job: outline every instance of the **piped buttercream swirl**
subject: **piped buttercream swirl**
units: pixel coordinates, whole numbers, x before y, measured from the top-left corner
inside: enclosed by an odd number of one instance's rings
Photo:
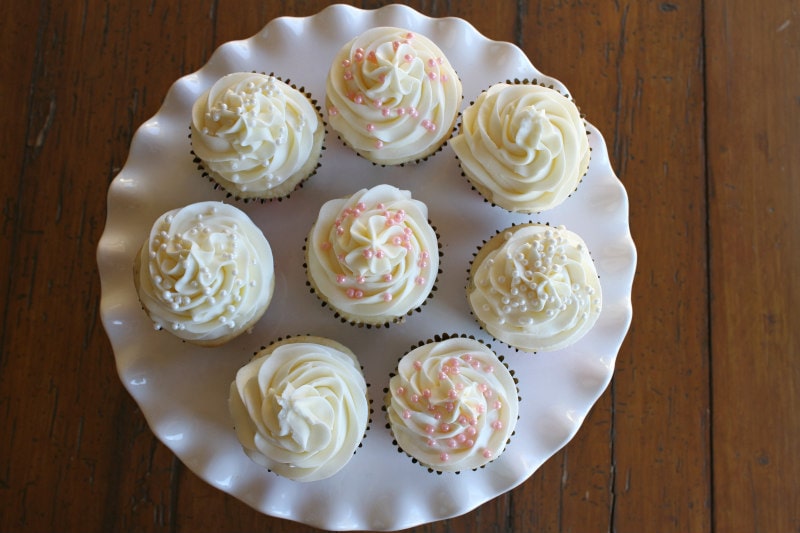
[[[202,162],[214,180],[231,193],[243,197],[260,196],[278,196],[290,193],[298,181],[307,177],[316,167],[324,131],[320,117],[309,100],[304,94],[274,77],[256,73],[237,72],[222,77],[193,104],[191,129],[193,151]]]
[[[353,455],[366,430],[369,414],[366,384],[356,357],[345,347],[333,341],[316,337],[298,337],[277,343],[264,350],[238,371],[230,388],[229,405],[237,436],[247,455],[255,462],[285,477],[300,481],[314,481],[330,477],[343,468]]]
[[[533,224],[510,228],[493,237],[479,252],[472,266],[468,297],[473,313],[486,330],[496,338],[525,351],[556,350],[574,343],[589,331],[599,316],[602,305],[602,292],[598,276],[587,246],[579,236],[561,226],[555,228],[545,225]]]
[[[218,344],[251,327],[263,314],[270,302],[274,286],[274,271],[272,251],[265,236],[244,212],[231,205],[211,201],[192,204],[165,213],[156,220],[136,259],[134,275],[140,301],[158,329],[165,328],[180,338],[200,344]]]
[[[453,337],[439,342],[431,342],[409,352],[399,362],[396,375],[391,378],[386,399],[387,412],[392,431],[400,448],[423,464],[438,471],[459,471],[477,468],[498,457],[503,451],[517,421],[518,409],[517,389],[513,378],[491,349],[474,339]]]
[[[377,27],[366,31],[342,47],[333,60],[326,83],[326,98],[329,123],[352,148],[374,162],[384,164],[398,164],[427,156],[449,137],[461,102],[461,82],[442,51],[426,37],[401,28]]]
[[[307,270],[310,282],[330,305],[350,320],[375,324],[391,321],[420,306],[430,294],[437,275],[439,262],[437,237],[427,218],[427,205],[412,198],[410,192],[383,183],[370,189],[363,189],[346,198],[328,201],[322,207],[307,240]]]
[[[556,90],[533,84],[517,84],[497,83],[479,95],[476,101],[463,112],[460,130],[450,143],[466,176],[490,201],[510,211],[531,213],[553,208],[563,202],[576,188],[588,168],[590,153],[586,127],[575,104]]]

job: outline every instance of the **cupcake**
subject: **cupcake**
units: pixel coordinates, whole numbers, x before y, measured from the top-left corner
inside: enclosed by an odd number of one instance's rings
[[[376,164],[394,165],[423,159],[438,150],[451,137],[462,98],[462,89],[460,80],[442,51],[428,37],[395,27],[377,27],[366,31],[343,46],[335,56],[326,81],[326,104],[329,124],[346,144],[362,156]]]
[[[572,101],[554,89],[527,83],[498,83],[479,95],[476,101],[464,110],[459,130],[452,140],[451,145],[459,160],[463,172],[475,189],[489,201],[509,211],[528,213],[540,212],[558,206],[575,190],[588,168],[590,153],[586,127],[578,109]]]
[[[272,298],[274,286],[273,255],[267,239],[245,213],[235,207],[219,202],[207,201],[168,211],[157,219],[134,261],[134,281],[140,302],[157,329],[165,329],[181,339],[200,345],[213,346],[227,342],[253,326],[265,312]]]
[[[356,356],[346,347],[332,340],[311,336],[301,336],[280,341],[258,352],[251,361],[238,370],[230,388],[229,407],[236,433],[245,453],[256,463],[286,478],[306,482],[324,479],[334,475],[348,463],[365,435],[369,418],[367,387]]]
[[[407,353],[399,362],[396,375],[391,377],[385,400],[389,426],[399,447],[407,454],[423,465],[440,472],[455,472],[479,468],[496,458],[503,452],[516,424],[518,413],[518,394],[515,381],[508,370],[491,349],[474,339],[463,337],[451,337],[438,341],[430,341]]]
[[[482,327],[497,339],[513,347],[530,352],[561,349],[576,342],[591,329],[600,314],[602,303],[602,291],[596,270],[588,249],[581,237],[561,226],[555,228],[540,224],[525,224],[504,229],[482,246],[471,265],[467,294],[472,312]]]
[[[428,221],[427,205],[412,198],[410,192],[383,183],[370,189],[363,189],[346,198],[331,200],[323,205],[306,241],[306,265],[308,281],[314,292],[346,321],[356,324],[380,325],[396,321],[421,306],[434,288],[439,265],[438,242],[436,232]]]
[[[213,181],[235,197],[267,199],[284,197],[290,193],[304,180],[316,171],[322,147],[325,130],[319,113],[307,95],[274,77],[256,73],[239,72],[224,76],[195,101],[192,110],[191,135],[192,149],[203,169]]]

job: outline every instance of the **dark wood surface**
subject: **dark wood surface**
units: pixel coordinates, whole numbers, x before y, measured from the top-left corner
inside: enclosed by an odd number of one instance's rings
[[[608,142],[612,163],[630,195],[630,223],[640,259],[633,291],[634,321],[618,357],[613,380],[574,439],[521,486],[463,516],[420,527],[414,531],[647,532],[800,532],[800,251],[800,2],[747,0],[496,2],[411,2],[411,6],[430,16],[462,16],[489,38],[517,43],[540,70],[563,81]],[[0,3],[0,160],[4,173],[0,186],[0,531],[308,531],[309,527],[262,515],[200,480],[152,435],[140,410],[117,378],[113,353],[97,314],[101,289],[94,254],[105,223],[107,186],[125,162],[133,133],[156,111],[173,80],[202,66],[218,44],[251,36],[277,15],[314,15],[325,2],[264,0],[64,2]],[[382,2],[362,2],[361,7],[378,7]]]

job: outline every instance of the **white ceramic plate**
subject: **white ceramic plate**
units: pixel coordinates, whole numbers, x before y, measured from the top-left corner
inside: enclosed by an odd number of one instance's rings
[[[627,194],[609,164],[607,148],[599,132],[589,124],[592,155],[590,170],[578,190],[563,205],[540,216],[512,215],[483,201],[462,176],[450,146],[425,162],[397,168],[377,167],[352,153],[329,131],[319,172],[286,200],[261,204],[232,201],[201,177],[190,155],[188,128],[192,102],[221,75],[236,71],[271,71],[307,90],[321,103],[324,99],[324,79],[335,52],[349,39],[374,25],[400,26],[429,37],[441,47],[463,80],[464,107],[492,82],[527,77],[567,90],[561,83],[537,71],[520,49],[508,43],[489,40],[463,19],[432,19],[402,5],[391,5],[371,12],[337,4],[309,18],[277,18],[251,39],[223,44],[202,69],[176,81],[157,114],[138,128],[126,164],[109,188],[107,225],[97,248],[102,289],[101,316],[114,350],[120,379],[140,406],[153,432],[197,475],[266,514],[332,530],[397,530],[462,514],[522,483],[546,460],[570,440],[611,379],[616,357],[631,320],[630,296],[636,256],[629,230]],[[303,484],[287,480],[256,466],[242,453],[227,412],[228,387],[236,371],[258,348],[279,337],[298,334],[323,335],[346,344],[360,357],[370,389],[373,412],[364,442],[348,465],[331,479]],[[276,259],[277,283],[273,304],[252,332],[220,348],[199,348],[154,329],[138,304],[131,273],[133,258],[157,216],[169,209],[207,199],[229,200],[249,213],[271,242]],[[383,182],[394,184],[427,203],[441,238],[443,256],[436,294],[418,313],[388,328],[358,328],[340,322],[305,286],[303,241],[323,201]],[[383,390],[397,361],[413,345],[441,333],[466,333],[488,342],[518,376],[521,399],[519,424],[504,454],[486,467],[456,475],[431,473],[395,449],[381,409]],[[489,339],[471,317],[464,292],[469,262],[482,241],[508,225],[530,220],[564,225],[582,236],[593,253],[602,284],[605,305],[596,326],[579,343],[558,352],[526,354]]]

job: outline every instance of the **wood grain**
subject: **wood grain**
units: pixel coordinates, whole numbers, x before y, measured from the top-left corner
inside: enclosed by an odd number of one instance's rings
[[[565,82],[588,119],[606,136],[612,163],[629,194],[631,227],[640,258],[633,292],[634,322],[617,360],[614,381],[589,414],[577,436],[522,485],[463,516],[414,528],[417,532],[800,531],[800,418],[795,411],[800,402],[800,283],[800,151],[795,130],[800,121],[800,2],[724,1],[498,1],[490,2],[411,1],[410,6],[428,15],[464,17],[487,37],[517,43],[540,70]],[[48,0],[30,5],[0,3],[0,103],[0,160],[6,176],[0,182],[2,221],[0,228],[0,531],[251,531],[302,532],[311,528],[261,514],[200,480],[152,435],[144,417],[117,377],[112,350],[98,318],[100,287],[94,253],[105,223],[107,185],[124,165],[135,130],[157,111],[172,82],[204,65],[218,44],[255,35],[272,17],[313,15],[328,4],[320,1],[193,0],[62,3]],[[358,5],[371,9],[387,3],[364,1]]]

